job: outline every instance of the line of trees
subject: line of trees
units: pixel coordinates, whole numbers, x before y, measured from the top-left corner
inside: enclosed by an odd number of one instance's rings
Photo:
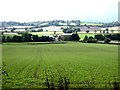
[[[86,35],[83,40],[83,42],[88,43],[97,43],[99,41],[104,41],[104,43],[108,43],[112,40],[120,41],[120,34],[119,33],[117,34],[104,34],[106,35],[100,34],[96,34],[94,37],[90,36],[89,37]]]
[[[2,38],[2,42],[43,42],[50,41],[54,41],[54,38],[52,37],[47,36],[43,36],[39,37],[38,35],[33,35],[28,33],[24,33],[20,36],[14,35],[13,37],[11,36],[4,36],[3,34]]]

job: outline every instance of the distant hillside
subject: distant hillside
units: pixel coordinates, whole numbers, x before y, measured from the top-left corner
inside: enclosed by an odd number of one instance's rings
[[[120,26],[120,22],[115,22],[105,23],[91,22],[82,22],[79,20],[73,20],[69,21],[61,20],[53,20],[51,21],[41,21],[29,22],[25,22],[23,23],[12,21],[7,22],[3,21],[5,22],[0,22],[0,27],[4,27],[15,26],[34,26],[39,28],[40,27],[56,26],[94,26],[107,27]]]

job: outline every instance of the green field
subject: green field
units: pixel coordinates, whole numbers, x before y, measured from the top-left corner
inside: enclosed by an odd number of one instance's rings
[[[3,74],[3,83],[2,81],[3,88],[41,88],[56,87],[54,88],[68,86],[69,84],[69,88],[81,88],[92,87],[96,88],[113,87],[112,83],[117,79],[118,73],[118,66],[117,68],[118,62],[118,47],[117,45],[97,44],[93,44],[74,42],[69,42],[65,44],[39,44],[27,45],[27,43],[20,43],[22,44],[14,43],[4,43],[2,47],[3,47],[3,54],[2,52],[3,58],[3,69],[6,73]]]

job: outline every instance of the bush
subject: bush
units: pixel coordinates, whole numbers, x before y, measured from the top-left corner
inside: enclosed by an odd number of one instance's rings
[[[110,38],[105,38],[104,43],[108,43],[112,40]]]
[[[104,36],[101,34],[97,34],[96,36],[95,34],[95,39],[100,40],[100,41],[104,40]]]
[[[22,34],[22,41],[27,42],[33,41],[31,40],[32,34],[30,34],[26,32]]]
[[[111,34],[106,34],[105,37],[111,39]]]
[[[50,41],[54,41],[52,37],[46,36],[41,36],[43,37],[39,37],[39,41],[42,42]]]
[[[88,43],[96,43],[97,41],[97,39],[96,39],[91,36],[89,37],[86,35],[83,40],[83,42]]]
[[[80,39],[79,35],[77,34],[72,34],[71,40],[74,41],[79,41]]]
[[[87,43],[97,43],[97,39],[96,39],[91,36],[90,36],[87,41]]]
[[[120,34],[118,33],[119,34],[115,34],[111,35],[111,40],[119,40],[120,42]]]
[[[32,38],[34,42],[40,41],[39,40],[39,39],[38,35],[33,35]]]
[[[84,43],[87,42],[88,38],[88,36],[86,35],[83,40]]]
[[[22,37],[20,36],[13,36],[12,41],[15,42],[22,42]]]

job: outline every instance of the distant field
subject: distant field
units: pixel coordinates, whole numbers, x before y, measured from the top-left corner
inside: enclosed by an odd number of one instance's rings
[[[96,23],[92,23],[86,22],[82,22],[79,24],[83,25],[87,24],[85,25],[91,25],[96,26],[94,25],[102,26],[104,24]]]
[[[95,34],[93,33],[80,33],[78,34],[81,40],[83,40],[86,35],[89,37],[90,36],[94,37]]]
[[[31,32],[31,34],[40,36],[45,35],[53,35],[55,33],[52,31],[50,32]],[[56,32],[56,34],[62,34],[64,32]]]
[[[64,44],[45,44],[37,45],[39,44],[33,45],[27,45],[23,43],[17,44],[19,43],[3,43],[3,58],[3,70],[7,72],[7,74],[3,74],[3,88],[48,88],[48,86],[61,87],[67,84],[68,85],[69,83],[69,88],[95,87],[100,88],[109,87],[113,87],[112,83],[114,82],[118,75],[118,47],[117,45],[97,44],[93,44],[69,42],[70,43]]]

